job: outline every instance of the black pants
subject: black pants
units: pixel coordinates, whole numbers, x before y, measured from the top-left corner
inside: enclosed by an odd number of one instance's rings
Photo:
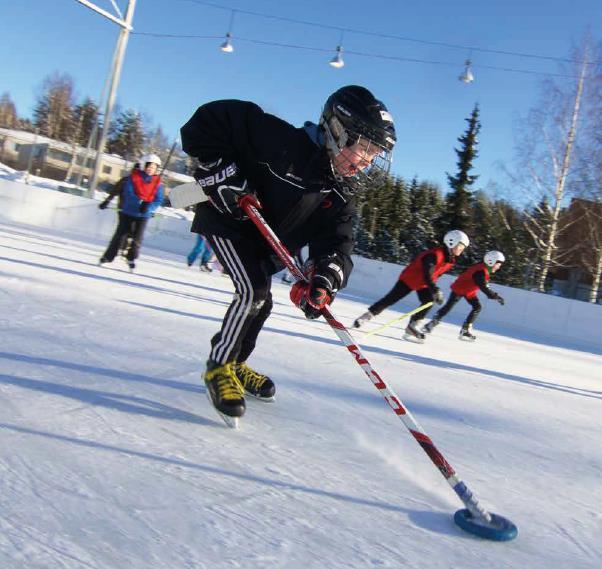
[[[124,214],[120,212],[118,225],[110,242],[103,256],[109,262],[113,261],[119,250],[125,248],[127,243],[127,238],[131,237],[130,245],[126,256],[129,261],[133,261],[138,258],[141,245],[144,233],[148,219],[135,217]]]
[[[478,297],[469,298],[460,296],[452,292],[447,301],[437,312],[434,318],[437,320],[441,320],[445,317],[461,298],[464,298],[470,304],[472,308],[464,322],[463,326],[467,326],[475,321],[482,308],[481,304]]]
[[[392,289],[382,298],[369,307],[369,311],[374,315],[380,314],[383,310],[392,305],[409,294],[412,290],[403,280],[398,280]],[[423,288],[416,291],[421,304],[422,305],[433,301],[433,296],[431,292],[428,288]],[[428,307],[412,315],[409,322],[415,322],[425,317],[431,307]]]
[[[211,339],[210,359],[220,364],[246,361],[255,347],[257,338],[273,306],[271,291],[271,274],[267,260],[257,253],[257,243],[247,240],[232,240],[211,235],[207,237],[219,261],[234,284],[235,294],[223,320],[220,331]]]

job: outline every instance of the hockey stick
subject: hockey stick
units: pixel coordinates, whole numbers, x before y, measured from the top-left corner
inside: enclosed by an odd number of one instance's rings
[[[424,304],[413,310],[403,314],[397,317],[382,325],[374,330],[365,333],[364,338],[368,337],[382,330],[403,319],[414,314],[423,310],[429,308],[433,305],[433,301],[431,301]]]
[[[387,403],[417,441],[466,507],[467,508],[456,512],[454,519],[457,524],[468,532],[497,541],[506,541],[517,537],[517,528],[513,523],[501,516],[488,512],[464,483],[401,401],[374,369],[361,352],[347,329],[333,314],[327,306],[322,311],[322,315],[361,368],[379,391]],[[267,223],[259,211],[260,204],[254,195],[247,195],[240,199],[239,204],[264,237],[280,259],[296,279],[308,282],[307,278],[303,273],[286,247]]]

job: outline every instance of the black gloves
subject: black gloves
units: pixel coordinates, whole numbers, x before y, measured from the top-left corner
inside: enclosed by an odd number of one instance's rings
[[[434,302],[435,302],[440,305],[444,304],[444,295],[441,290],[437,287],[436,287],[432,290],[433,298]]]
[[[142,214],[146,214],[148,211],[151,204],[151,202],[143,201],[142,201],[139,206],[139,212]]]
[[[505,303],[505,301],[503,297],[496,293],[495,292],[496,296],[494,298],[499,304],[503,306]]]
[[[195,172],[194,177],[215,208],[222,214],[229,215],[237,220],[246,220],[247,216],[239,205],[239,199],[251,192],[248,187],[247,182],[235,162],[227,162],[220,159],[216,162],[200,165]]]
[[[110,200],[105,199],[105,200],[98,204],[98,208],[101,210],[103,210],[107,208],[110,202]]]

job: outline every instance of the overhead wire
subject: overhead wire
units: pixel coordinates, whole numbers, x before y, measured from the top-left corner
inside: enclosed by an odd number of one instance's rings
[[[335,30],[342,32],[396,40],[455,49],[518,57],[537,59],[569,63],[582,63],[582,61],[576,59],[515,51],[503,50],[438,41],[429,40],[399,35],[338,26],[294,18],[255,11],[236,8],[239,13],[273,20],[299,24],[316,28]],[[212,2],[201,0],[178,0],[178,1],[229,11],[233,10],[233,8]],[[590,62],[594,64],[597,62]]]
[[[405,62],[437,65],[457,67],[459,62],[440,61],[366,52],[346,49],[346,54],[369,58]],[[235,35],[230,36],[238,42],[245,42],[253,44],[282,48],[310,51],[328,53],[332,53],[332,48],[324,48],[297,44],[277,42],[246,37]],[[556,77],[575,77],[575,75],[554,73],[549,72],[479,64],[475,65],[473,62],[473,67],[477,68],[534,75],[542,75]],[[159,38],[182,39],[222,39],[224,35],[206,35],[184,34],[176,34],[153,32],[140,32],[132,31],[131,35],[147,36]]]

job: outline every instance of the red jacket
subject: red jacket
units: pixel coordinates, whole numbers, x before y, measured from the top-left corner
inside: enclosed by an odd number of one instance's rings
[[[472,266],[462,273],[454,282],[451,286],[451,290],[458,296],[463,296],[468,299],[476,297],[478,292],[481,288],[476,280],[476,273],[483,271],[485,283],[487,283],[490,279],[489,271],[485,263],[479,263]]]
[[[412,261],[402,272],[399,277],[411,290],[418,290],[428,288],[434,284],[439,277],[453,267],[455,263],[455,258],[447,260],[446,247],[438,247],[421,252],[417,257],[415,257]],[[430,272],[430,267],[426,262],[434,256],[434,264],[432,267],[432,272]],[[430,281],[429,283],[425,273],[430,273]]]
[[[152,202],[155,198],[159,186],[161,182],[161,177],[157,175],[151,176],[148,182],[143,178],[140,170],[133,170],[131,174],[131,178],[135,194],[142,200],[148,202]]]

